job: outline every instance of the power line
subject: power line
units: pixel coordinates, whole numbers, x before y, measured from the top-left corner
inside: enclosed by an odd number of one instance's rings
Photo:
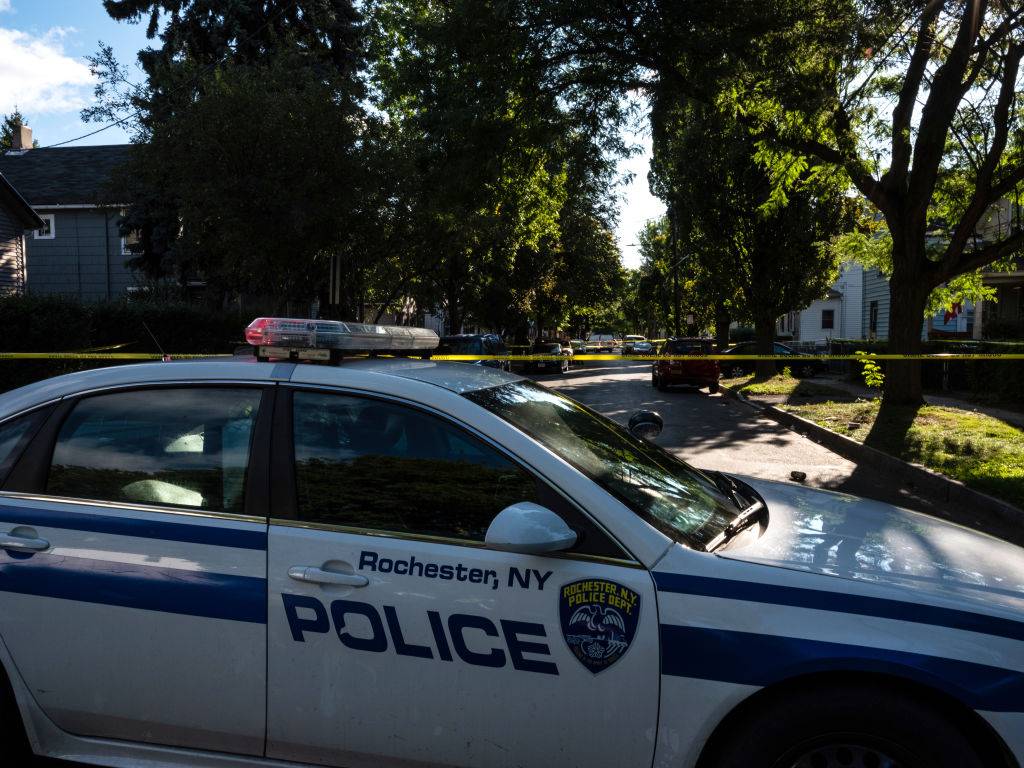
[[[39,149],[53,148],[76,142],[115,127],[141,115],[141,110],[136,109],[126,116],[85,134],[59,142],[41,147]],[[249,35],[236,42],[236,48],[243,43],[248,42],[254,38],[273,22],[296,4],[299,0],[291,0]],[[187,83],[182,84],[178,88],[168,91],[168,95],[175,93],[196,82],[201,75],[222,63],[232,51],[230,47],[221,57],[205,66]]]

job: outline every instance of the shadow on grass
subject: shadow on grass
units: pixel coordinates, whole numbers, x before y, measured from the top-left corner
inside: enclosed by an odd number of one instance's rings
[[[923,404],[911,405],[894,405],[888,404],[883,401],[873,424],[864,440],[864,444],[876,449],[897,457],[906,458],[909,452],[908,435]]]

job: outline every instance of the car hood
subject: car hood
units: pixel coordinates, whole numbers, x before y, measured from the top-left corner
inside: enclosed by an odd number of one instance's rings
[[[946,600],[979,602],[1024,614],[1024,548],[974,530],[891,505],[850,495],[743,477],[763,497],[770,517],[766,531],[758,538],[744,536],[719,552],[722,557],[912,590]]]

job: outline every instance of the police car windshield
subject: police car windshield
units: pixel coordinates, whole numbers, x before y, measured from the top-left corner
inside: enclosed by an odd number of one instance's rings
[[[574,401],[533,382],[522,381],[467,393],[463,395],[499,416],[538,441],[584,473],[662,531],[693,548],[701,549],[723,531],[736,514],[736,508],[708,477],[655,445],[634,437],[624,428]]]

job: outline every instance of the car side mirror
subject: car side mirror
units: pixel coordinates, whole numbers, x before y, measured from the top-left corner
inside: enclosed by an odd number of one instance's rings
[[[490,549],[528,554],[543,554],[565,550],[573,546],[577,540],[577,535],[557,514],[542,506],[531,502],[520,502],[506,507],[493,519],[485,535],[485,545]]]
[[[629,432],[635,437],[640,439],[649,440],[655,438],[662,432],[664,424],[662,417],[656,411],[648,410],[638,410],[632,414],[629,420],[628,425]]]

